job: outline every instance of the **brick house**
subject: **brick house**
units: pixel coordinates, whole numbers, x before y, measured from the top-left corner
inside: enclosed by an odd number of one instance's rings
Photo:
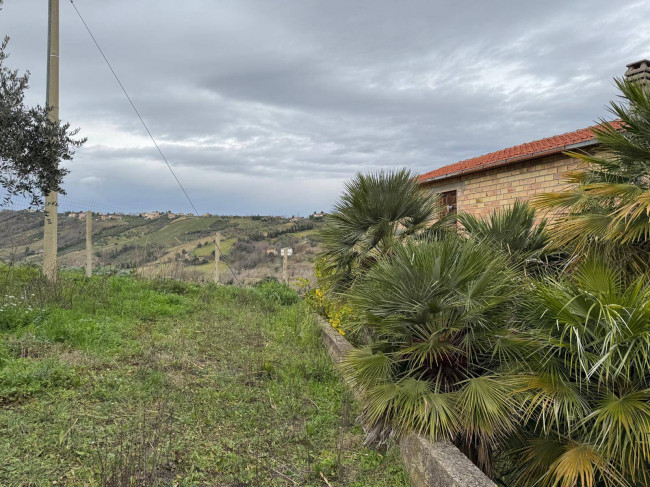
[[[589,151],[598,146],[590,127],[568,133],[530,142],[445,166],[419,176],[420,185],[439,194],[448,211],[462,211],[481,216],[487,215],[497,208],[511,206],[516,199],[529,200],[533,195],[543,192],[557,191],[567,186],[562,181],[564,173],[577,168],[578,162],[562,153],[566,151]]]
[[[561,190],[567,186],[563,181],[565,172],[578,168],[578,161],[565,155],[566,151],[591,152],[599,146],[592,133],[593,126],[579,130],[526,143],[448,165],[420,175],[418,179],[422,187],[440,194],[442,201],[451,212],[460,211],[471,213],[477,216],[485,216],[491,213],[494,209],[511,206],[516,199],[528,200],[536,194]],[[625,76],[629,79],[644,83],[650,81],[650,61],[645,60],[628,64]]]

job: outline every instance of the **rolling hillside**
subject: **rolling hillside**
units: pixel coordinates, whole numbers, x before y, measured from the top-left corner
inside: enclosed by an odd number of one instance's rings
[[[214,234],[220,232],[222,257],[220,267],[222,282],[234,280],[230,267],[240,281],[251,282],[267,276],[281,277],[281,264],[279,248],[292,246],[294,253],[290,260],[290,279],[294,281],[301,277],[310,278],[313,274],[313,261],[319,249],[321,222],[309,219],[292,220],[282,217],[260,216],[245,217],[231,216],[181,216],[170,218],[166,213],[157,218],[148,219],[142,216],[128,215],[93,217],[93,257],[96,268],[112,268],[143,272],[149,275],[162,275],[190,280],[211,280],[214,267]],[[0,213],[0,259],[5,262],[38,264],[42,263],[43,214],[38,212],[5,210]],[[70,267],[82,267],[85,262],[85,221],[74,214],[59,214],[59,264]]]

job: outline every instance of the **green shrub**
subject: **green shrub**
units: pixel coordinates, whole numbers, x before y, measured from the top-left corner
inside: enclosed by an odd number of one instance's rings
[[[196,285],[185,282],[179,280],[168,278],[159,278],[151,281],[149,285],[151,289],[159,292],[173,294],[184,295],[195,289]]]
[[[287,285],[269,280],[257,284],[255,288],[258,295],[267,303],[275,304],[283,306],[290,306],[298,302],[300,298],[296,292]]]
[[[259,285],[271,282],[274,283],[280,283],[279,279],[277,277],[273,276],[266,276],[260,280],[256,285],[260,286]]]

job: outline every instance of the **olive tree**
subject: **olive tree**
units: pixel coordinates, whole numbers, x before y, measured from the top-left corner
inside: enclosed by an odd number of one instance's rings
[[[52,191],[63,192],[61,185],[64,177],[69,171],[59,163],[71,160],[76,149],[83,145],[86,139],[76,137],[80,129],[71,129],[69,124],[50,119],[51,106],[28,106],[25,102],[25,93],[29,87],[29,72],[22,73],[6,66],[8,56],[7,47],[10,39],[6,36],[0,45],[0,184],[5,190],[4,204],[9,203],[14,196],[22,196],[28,198],[32,207],[42,204],[43,196]]]

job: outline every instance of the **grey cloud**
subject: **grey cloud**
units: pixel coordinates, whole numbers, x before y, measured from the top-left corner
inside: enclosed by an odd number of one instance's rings
[[[316,2],[249,0],[207,1],[116,0],[102,2],[76,1],[189,191],[206,211],[301,214],[330,207],[345,180],[358,171],[407,166],[419,172],[511,145],[584,127],[606,113],[604,106],[616,95],[611,79],[622,73],[625,63],[647,56],[648,35],[638,23],[650,13],[650,6],[643,2],[620,5],[604,0],[524,2],[511,0],[483,1],[373,0]],[[81,125],[92,144],[79,151],[66,185],[71,196],[121,202],[135,209],[166,208],[183,210],[186,203],[123,96],[67,2],[62,0],[62,115],[74,125]],[[33,72],[30,100],[41,101],[44,90],[46,9],[42,0],[6,0],[0,19],[0,31],[12,35],[11,64]],[[208,181],[216,190],[205,189]]]

